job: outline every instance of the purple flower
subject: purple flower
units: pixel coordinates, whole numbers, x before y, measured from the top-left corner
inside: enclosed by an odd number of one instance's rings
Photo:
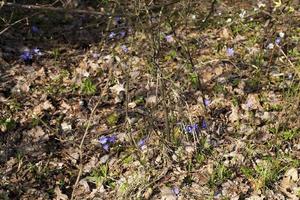
[[[210,102],[210,100],[208,99],[204,99],[204,104],[206,107],[209,106]]]
[[[147,139],[146,137],[140,140],[139,141],[137,144],[139,147],[139,148],[143,149],[144,145],[145,147],[145,143]]]
[[[168,35],[165,37],[166,41],[170,43],[174,41],[174,39],[172,35]]]
[[[207,127],[207,124],[204,118],[202,121],[202,123],[201,127],[204,129],[208,128]]]
[[[126,53],[128,52],[128,47],[127,49],[126,45],[121,45],[121,49]]]
[[[35,48],[32,50],[35,55],[39,56],[43,55],[42,54],[39,48]]]
[[[121,24],[121,17],[117,16],[116,18],[115,16],[115,22],[119,24],[120,22]]]
[[[112,31],[109,35],[109,38],[112,39],[117,35],[113,32]]]
[[[114,135],[108,137],[108,142],[111,143],[115,143],[117,139],[118,138]]]
[[[120,31],[120,34],[121,38],[125,37],[126,33],[126,31]]]
[[[106,144],[108,141],[108,137],[107,136],[104,136],[100,137],[98,141],[102,144]]]
[[[227,56],[229,56],[230,57],[234,55],[234,49],[232,48],[227,48],[227,51],[226,49]]]
[[[194,124],[192,125],[188,125],[185,127],[185,131],[188,133],[193,133],[197,131],[199,129],[198,124]]]
[[[281,38],[279,37],[277,37],[275,41],[275,44],[279,45],[280,41],[281,43]]]
[[[30,51],[28,50],[27,50],[23,51],[23,53],[21,54],[21,58],[22,58],[24,62],[28,62],[31,61],[33,57]]]
[[[39,29],[35,26],[34,25],[31,27],[31,31],[34,33],[38,33],[39,31]]]
[[[99,142],[102,146],[105,151],[109,151],[110,144],[116,143],[115,142],[117,138],[115,135],[111,135],[113,136],[104,136],[100,137],[98,141],[99,141]]]
[[[246,106],[249,110],[250,109],[253,107],[253,102],[249,99],[246,103]]]
[[[178,187],[175,186],[172,188],[172,192],[177,196],[180,192]]]
[[[105,144],[102,146],[104,150],[108,152],[109,150],[109,146],[110,148],[109,144]]]
[[[92,57],[96,59],[100,57],[100,54],[98,53],[94,53],[93,52]]]

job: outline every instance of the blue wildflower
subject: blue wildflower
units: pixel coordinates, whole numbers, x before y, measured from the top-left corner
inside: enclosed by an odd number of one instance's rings
[[[32,60],[33,56],[29,50],[27,50],[23,51],[23,53],[21,54],[21,58],[22,58],[24,62],[28,62]]]
[[[94,53],[93,52],[92,57],[96,59],[100,57],[100,54],[98,53]]]
[[[233,48],[227,48],[226,53],[228,54],[226,55],[230,57],[234,55],[234,53],[235,53]]]
[[[117,24],[121,23],[121,17],[117,16],[116,18],[115,16],[115,21]]]
[[[275,44],[279,45],[280,41],[281,43],[281,38],[279,37],[277,37],[275,41]]]
[[[113,32],[112,31],[109,35],[109,38],[112,39],[117,35]]]
[[[145,147],[145,143],[147,139],[146,137],[140,140],[139,141],[137,144],[139,147],[143,149],[144,145]]]
[[[206,107],[209,106],[210,102],[210,100],[208,99],[204,99],[204,104]]]
[[[168,35],[165,37],[166,41],[170,43],[174,41],[174,39],[172,35]]]
[[[105,144],[102,146],[104,150],[108,152],[109,150],[109,146],[110,148],[109,144]]]
[[[120,35],[122,38],[125,37],[126,33],[126,31],[120,31]]]
[[[180,192],[178,187],[174,186],[172,189],[172,191],[176,196],[179,195]]]
[[[106,144],[108,141],[108,137],[107,136],[104,136],[100,137],[98,141],[102,144]]]
[[[201,127],[204,129],[208,128],[207,127],[207,124],[204,118],[202,121],[202,123]]]
[[[34,48],[33,51],[34,54],[38,56],[41,56],[42,54],[39,48]]]
[[[126,53],[128,52],[128,47],[127,49],[126,45],[121,45],[121,49]]]
[[[115,143],[117,139],[117,138],[114,134],[113,136],[109,136],[108,138],[108,142],[111,143]]]
[[[37,28],[38,27],[33,25],[31,28],[31,31],[34,33],[38,33],[39,31],[39,29]]]
[[[198,131],[199,127],[198,128],[198,124],[194,124],[192,125],[188,125],[185,127],[185,131],[188,133],[194,133],[194,132]]]
[[[100,137],[98,141],[99,141],[99,142],[102,146],[105,151],[108,151],[110,146],[110,144],[112,144],[116,142],[117,137],[113,135],[114,136],[104,136]]]

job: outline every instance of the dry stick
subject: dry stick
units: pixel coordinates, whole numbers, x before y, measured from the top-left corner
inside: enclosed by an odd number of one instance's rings
[[[166,131],[168,141],[170,141],[171,137],[170,127],[168,113],[167,102],[165,92],[165,87],[166,87],[164,79],[161,79],[161,88],[163,104],[164,113],[165,123],[165,133]],[[152,31],[153,49],[152,62],[155,66],[157,70],[157,74],[158,73],[160,72],[163,76],[163,71],[156,60],[157,55],[159,55],[160,47],[160,40],[159,36],[156,42],[155,37],[155,36]],[[164,8],[162,5],[159,16],[160,18],[158,19],[161,19],[161,15]],[[149,10],[145,10],[148,15],[151,23],[151,18]],[[159,28],[158,33],[160,33],[160,29]],[[157,46],[156,44],[157,41]],[[158,82],[157,83],[158,85]]]
[[[300,72],[295,66],[284,52],[280,47],[280,46],[276,44],[276,45],[279,49],[280,51],[289,63],[290,65],[294,70],[300,79]]]
[[[211,7],[209,12],[203,21],[203,24],[209,19],[215,10],[215,7],[217,3],[217,0],[213,0],[212,4],[211,2]]]
[[[18,20],[13,23],[9,25],[0,32],[0,36],[1,35],[5,32],[10,28],[15,25],[25,20],[28,20],[28,17],[24,17],[26,18],[23,18],[19,20]]]
[[[71,200],[75,199],[74,198],[75,191],[78,184],[81,176],[82,175],[83,167],[83,163],[82,165],[83,159],[83,154],[82,150],[84,141],[87,135],[90,125],[92,119],[94,115],[94,113],[96,109],[101,101],[101,97],[97,102],[92,111],[88,120],[87,125],[79,147],[80,152],[80,161],[79,170],[75,183],[73,187],[73,190],[71,196]],[[110,26],[112,20],[110,19],[107,24],[106,30],[108,30]],[[104,40],[102,39],[103,40],[99,43],[101,44],[101,49],[103,46]],[[115,6],[113,9],[113,14],[115,11]],[[106,87],[107,89],[108,83],[108,82],[107,82]]]
[[[112,16],[109,14],[104,14],[103,12],[99,12],[90,10],[72,9],[61,8],[49,6],[37,5],[27,5],[19,4],[8,2],[4,2],[4,5],[2,0],[0,3],[0,4],[2,3],[3,5],[9,7],[20,8],[34,10],[46,10],[62,12],[76,13],[81,14],[99,15],[106,16]]]
[[[106,14],[102,12],[99,12],[91,10],[73,9],[60,8],[56,7],[39,5],[26,5],[8,2],[4,1],[0,1],[0,9],[1,7],[2,6],[13,7],[17,8],[41,10],[46,10],[62,12],[76,13],[80,14],[99,15],[109,17],[115,16],[112,14]],[[176,0],[165,4],[153,6],[154,7],[149,8],[149,10],[153,10],[158,9],[163,7],[172,5],[180,1],[178,0]],[[119,14],[116,16],[127,16],[136,17],[138,16],[132,15],[119,15]]]
[[[125,107],[126,111],[125,109],[126,117],[126,123],[128,124],[128,127],[127,127],[126,128],[126,134],[130,139],[131,141],[135,146],[137,149],[138,145],[135,140],[132,134],[132,131],[130,130],[129,133],[128,132],[128,128],[129,126],[129,129],[131,129],[131,127],[130,119],[128,114],[129,106],[128,108],[129,100],[129,73],[128,71],[129,69],[127,65],[125,65],[125,72],[126,80],[125,93],[126,97],[124,98],[126,98],[125,103],[126,104]]]
[[[83,150],[83,144],[88,133],[88,131],[90,127],[91,121],[94,115],[94,113],[96,109],[101,101],[101,99],[99,99],[94,107],[88,120],[86,128],[80,144],[79,149],[80,160],[79,171],[77,176],[76,181],[73,187],[73,190],[71,196],[71,200],[75,199],[74,198],[74,193],[77,186],[79,182],[79,180],[82,174],[83,168],[82,159],[83,161],[83,153],[82,148]]]

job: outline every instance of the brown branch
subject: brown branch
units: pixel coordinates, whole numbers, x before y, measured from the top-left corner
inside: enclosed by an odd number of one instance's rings
[[[75,9],[71,9],[55,7],[50,6],[38,5],[26,5],[2,1],[0,1],[0,5],[3,5],[3,7],[7,7],[20,8],[32,10],[45,10],[61,12],[65,12],[83,14],[97,15],[106,16],[111,16],[110,14],[106,14],[102,12],[95,11],[89,10]]]
[[[51,6],[39,5],[28,5],[13,3],[4,1],[0,1],[0,5],[3,7],[10,7],[27,9],[32,10],[45,10],[61,12],[65,12],[82,14],[97,15],[105,16],[108,17],[112,17],[113,15],[109,13],[110,14],[108,14],[101,12],[90,10],[77,9],[63,8],[55,7]],[[175,4],[179,2],[179,0],[174,0],[176,1],[172,1],[165,4],[159,5],[155,5],[149,8],[149,10],[154,10],[159,9],[163,7],[169,6]],[[127,15],[125,16],[130,16],[134,17],[136,15]],[[124,15],[118,14],[118,16],[124,16]]]

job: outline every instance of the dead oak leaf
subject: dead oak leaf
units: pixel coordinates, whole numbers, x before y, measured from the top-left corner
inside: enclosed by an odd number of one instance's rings
[[[280,187],[279,187],[281,192],[283,193],[291,199],[298,199],[298,197],[292,191],[297,192],[298,189],[296,183],[297,182],[299,177],[298,174],[298,170],[295,168],[290,168],[290,169],[286,171],[283,178],[280,183]]]
[[[117,84],[111,87],[110,89],[115,95],[119,95],[121,93],[119,92],[125,91],[124,84],[125,83],[121,84]]]
[[[46,101],[40,104],[35,107],[34,107],[33,111],[33,115],[36,116],[40,116],[44,110],[50,110],[54,109],[54,107],[49,100],[46,100]]]
[[[33,142],[35,142],[43,140],[47,140],[49,138],[48,134],[46,134],[40,126],[38,126],[33,128],[27,132],[27,135],[33,138]]]
[[[55,196],[56,194],[55,200],[68,200],[69,199],[67,195],[63,194],[58,186],[56,186],[54,190]]]

